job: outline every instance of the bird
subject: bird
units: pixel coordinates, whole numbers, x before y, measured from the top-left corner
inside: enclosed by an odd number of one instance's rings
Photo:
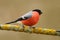
[[[19,22],[19,21],[22,22],[24,28],[24,25],[30,26],[30,28],[36,24],[37,24],[42,13],[43,12],[39,9],[35,9],[33,10],[32,10],[25,14],[21,16],[15,20],[11,22],[6,23],[4,24],[9,24]]]

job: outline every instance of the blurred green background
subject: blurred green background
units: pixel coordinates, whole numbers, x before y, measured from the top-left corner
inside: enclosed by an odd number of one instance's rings
[[[0,24],[5,24],[3,23],[9,22],[16,19],[22,15],[26,13],[31,10],[36,9],[41,9],[43,13],[41,16],[40,20],[36,26],[39,27],[46,28],[50,28],[58,30],[60,29],[60,0],[0,0]],[[0,40],[60,40],[60,37],[58,36],[45,35],[41,34],[32,34],[21,32],[5,31],[0,30]]]

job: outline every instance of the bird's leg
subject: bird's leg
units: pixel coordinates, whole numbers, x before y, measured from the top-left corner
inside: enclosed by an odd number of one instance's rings
[[[18,21],[17,24],[20,25],[22,30],[24,31],[25,28],[23,23],[20,21]]]
[[[25,28],[23,24],[22,23],[22,26],[23,32]]]
[[[28,29],[31,34],[33,28],[34,31],[35,29],[35,27],[31,26],[29,26],[29,29]]]
[[[32,29],[35,29],[35,26],[31,26]]]

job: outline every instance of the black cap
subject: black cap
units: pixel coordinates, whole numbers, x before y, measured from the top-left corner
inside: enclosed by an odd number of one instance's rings
[[[39,14],[40,16],[42,14],[41,10],[37,9],[32,10],[35,11],[37,11]]]

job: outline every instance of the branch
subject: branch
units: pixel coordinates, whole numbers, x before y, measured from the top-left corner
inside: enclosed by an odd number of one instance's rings
[[[6,24],[1,24],[0,26],[0,30],[8,30],[9,32],[9,30],[13,31],[24,32],[30,33],[43,34],[52,35],[56,35],[60,36],[60,31],[57,31],[53,29],[49,29],[37,27],[33,28],[30,29],[28,26],[25,26],[24,30],[22,29],[24,28],[19,25]]]

